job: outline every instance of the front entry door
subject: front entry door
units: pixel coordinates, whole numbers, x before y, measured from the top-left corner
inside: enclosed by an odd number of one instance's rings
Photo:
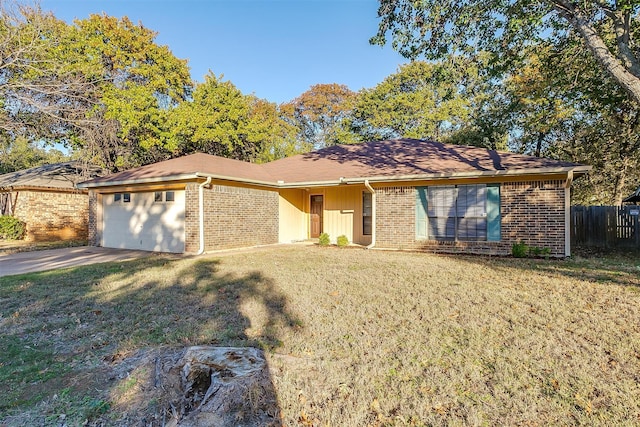
[[[323,195],[311,195],[310,212],[310,227],[311,231],[310,236],[312,238],[318,238],[323,231]]]

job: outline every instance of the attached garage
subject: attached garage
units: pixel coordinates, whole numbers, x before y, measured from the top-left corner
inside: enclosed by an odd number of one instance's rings
[[[470,147],[407,139],[398,139],[351,145],[340,145],[263,164],[250,163],[199,153],[172,159],[84,182],[77,187],[89,189],[89,242],[94,245],[155,251],[198,254],[208,251],[287,242],[311,238],[325,231],[333,241],[343,234],[349,241],[372,247],[494,254],[508,254],[513,244],[522,241],[528,245],[550,249],[552,256],[569,256],[570,188],[573,179],[585,174],[590,168],[579,164]]]
[[[104,194],[102,198],[102,217],[103,225],[102,246],[112,248],[133,249],[162,252],[182,253],[185,249],[185,190],[175,191],[128,192]]]

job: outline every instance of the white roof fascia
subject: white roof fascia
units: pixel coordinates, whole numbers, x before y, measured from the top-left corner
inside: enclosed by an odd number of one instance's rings
[[[389,182],[407,182],[416,181],[447,180],[465,178],[502,177],[537,175],[563,175],[570,172],[577,173],[585,173],[593,168],[590,166],[570,166],[572,167],[550,168],[544,168],[498,171],[470,172],[406,175],[384,176],[361,177],[355,178],[341,178],[337,180],[282,183],[278,184],[280,188],[295,188],[328,186],[332,185],[364,183],[367,179],[370,183]]]
[[[116,181],[106,181],[93,184],[89,183],[80,183],[75,186],[78,188],[90,188],[111,187],[137,184],[158,183],[186,180],[199,178],[197,174],[182,174],[180,175],[173,175],[158,177],[136,179],[132,179]]]

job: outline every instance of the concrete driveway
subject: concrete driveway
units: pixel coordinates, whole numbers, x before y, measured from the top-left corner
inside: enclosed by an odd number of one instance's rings
[[[75,247],[37,251],[22,252],[5,255],[0,255],[0,277],[4,276],[56,269],[61,268],[99,263],[131,260],[151,256],[152,252],[94,247],[82,246],[84,247]]]

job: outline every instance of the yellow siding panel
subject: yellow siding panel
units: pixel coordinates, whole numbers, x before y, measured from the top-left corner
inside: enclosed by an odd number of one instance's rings
[[[308,217],[305,211],[305,197],[308,197],[308,193],[303,190],[293,189],[280,190],[279,205],[279,243],[288,243],[296,241],[304,240],[308,238],[307,225]]]
[[[350,185],[348,186],[328,187],[325,191],[325,206],[324,229],[330,236],[333,243],[341,235],[346,235],[350,242],[361,244],[366,244],[370,243],[370,236],[362,236],[362,194],[365,190],[364,186],[358,186]]]

